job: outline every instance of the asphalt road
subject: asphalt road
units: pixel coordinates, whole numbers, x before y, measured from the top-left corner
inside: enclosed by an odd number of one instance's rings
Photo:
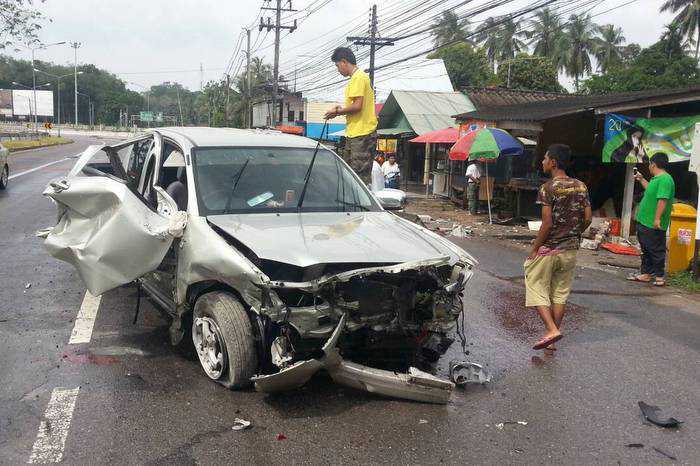
[[[597,270],[580,269],[564,329],[566,334],[553,358],[529,349],[541,330],[535,314],[523,308],[522,252],[488,240],[457,240],[482,261],[465,298],[469,360],[485,364],[495,377],[491,384],[456,392],[447,407],[384,399],[334,385],[321,375],[300,391],[272,397],[251,391],[230,392],[209,381],[196,363],[168,345],[167,324],[152,306],[144,304],[138,324],[132,325],[135,289],[126,287],[103,295],[89,343],[68,344],[86,290],[71,267],[47,256],[33,232],[56,221],[53,205],[40,194],[48,181],[68,170],[73,162],[65,160],[11,179],[9,190],[0,193],[0,416],[0,464],[19,464],[29,462],[43,420],[45,433],[65,432],[63,463],[68,464],[374,463],[431,464],[672,464],[653,446],[677,458],[676,464],[700,464],[700,304],[671,291],[636,286]],[[13,175],[76,154],[95,140],[78,138],[76,144],[12,155]],[[640,400],[662,407],[666,413],[685,422],[679,430],[667,430],[644,423],[636,403]],[[53,394],[62,389],[73,395],[74,409],[67,422],[55,422],[55,413],[47,409]],[[461,357],[457,342],[439,364],[439,372],[446,373],[448,360]],[[252,421],[253,428],[241,432],[230,429],[236,417]],[[497,423],[523,420],[527,425],[507,424],[500,430]],[[644,444],[643,448],[626,447],[632,443]]]

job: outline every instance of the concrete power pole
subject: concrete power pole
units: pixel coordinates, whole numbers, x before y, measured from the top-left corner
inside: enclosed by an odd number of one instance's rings
[[[252,91],[251,68],[251,53],[250,49],[251,43],[251,29],[245,29],[247,36],[246,59],[246,92],[247,96],[245,109],[246,113],[244,120],[245,126],[247,128],[251,128],[252,124],[252,115],[251,117],[252,109]]]
[[[369,75],[372,86],[374,87],[375,57],[377,46],[393,46],[397,38],[384,38],[378,37],[378,30],[377,9],[376,5],[373,5],[371,11],[369,34],[370,35],[367,37],[350,36],[346,39],[356,45],[370,45],[370,56]]]
[[[292,9],[291,0],[288,0],[288,8],[282,8],[282,0],[276,0],[276,8],[263,7],[262,10],[274,10],[276,14],[275,25],[271,24],[271,18],[267,18],[266,24],[261,16],[260,21],[259,30],[266,29],[269,31],[275,29],[275,45],[274,62],[272,100],[272,108],[271,125],[276,126],[278,113],[277,108],[279,66],[280,30],[286,29],[292,32],[297,28],[297,23],[296,18],[291,26],[285,26],[281,24],[281,12],[292,12],[297,10]]]
[[[77,128],[78,122],[78,102],[77,79],[77,49],[81,46],[81,42],[71,42],[70,45],[74,50],[74,102],[75,120],[75,124]]]

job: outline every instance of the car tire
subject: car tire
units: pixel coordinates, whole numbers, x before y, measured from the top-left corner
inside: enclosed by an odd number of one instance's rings
[[[9,169],[7,165],[4,165],[4,166],[1,173],[0,171],[0,190],[3,190],[7,188],[9,177]]]
[[[258,363],[252,324],[245,309],[239,300],[230,293],[217,291],[201,295],[195,303],[192,324],[192,341],[201,366],[209,378],[230,389],[243,388],[249,386],[258,368]]]

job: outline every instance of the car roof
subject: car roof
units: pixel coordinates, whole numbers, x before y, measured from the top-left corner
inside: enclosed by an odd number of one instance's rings
[[[195,147],[224,147],[228,146],[255,147],[271,147],[315,148],[317,142],[307,137],[287,134],[272,130],[204,127],[164,127],[153,129],[165,136],[185,138]]]

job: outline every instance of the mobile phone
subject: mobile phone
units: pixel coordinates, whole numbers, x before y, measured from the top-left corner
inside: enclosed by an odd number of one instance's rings
[[[638,170],[637,167],[633,167],[633,174],[636,176],[638,174]]]

